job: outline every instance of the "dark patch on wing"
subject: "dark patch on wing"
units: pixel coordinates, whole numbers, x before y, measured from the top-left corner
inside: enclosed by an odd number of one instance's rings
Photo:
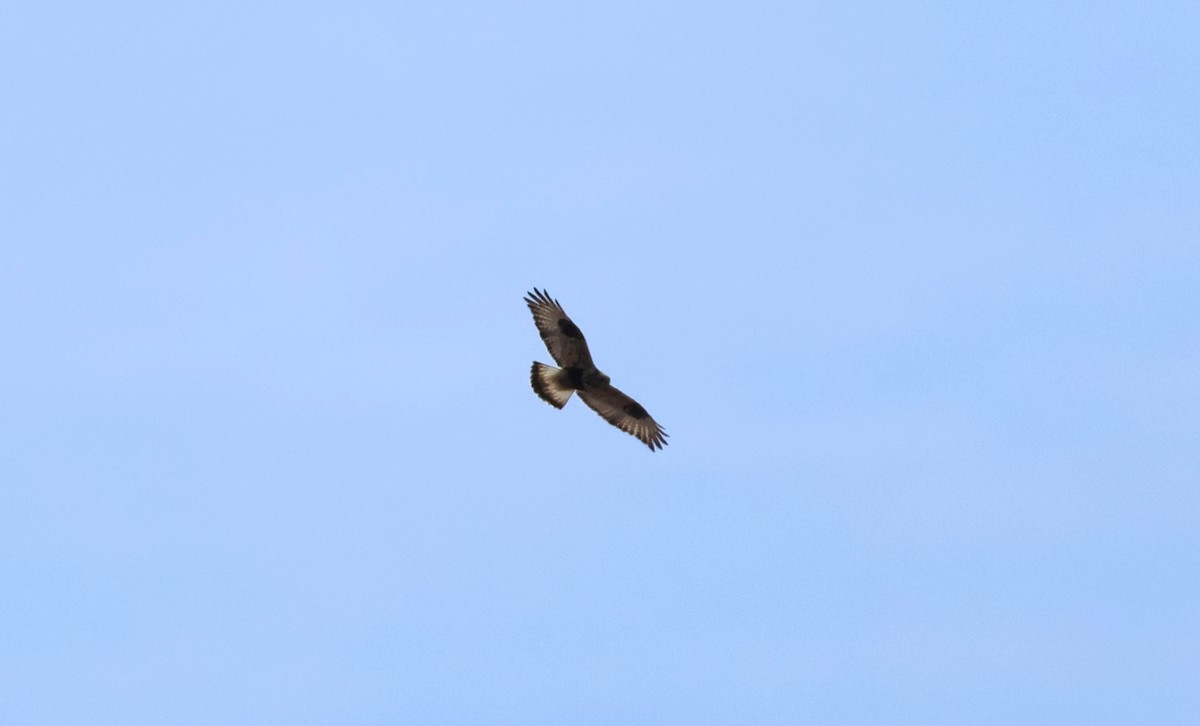
[[[624,412],[639,420],[647,418],[649,414],[647,412],[642,406],[635,402],[633,402],[623,407]]]
[[[579,339],[583,339],[583,335],[577,326],[570,320],[566,318],[562,318],[558,320],[558,326],[562,333],[571,338]]]

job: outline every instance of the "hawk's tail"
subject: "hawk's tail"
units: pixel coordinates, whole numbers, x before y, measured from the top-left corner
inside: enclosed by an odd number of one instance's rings
[[[560,409],[564,407],[574,390],[561,384],[560,377],[563,373],[561,369],[538,362],[534,362],[531,371],[531,384],[533,389],[538,396],[551,405]]]

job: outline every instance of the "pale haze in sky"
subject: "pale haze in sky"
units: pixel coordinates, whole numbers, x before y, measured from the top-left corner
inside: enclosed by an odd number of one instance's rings
[[[1197,724],[1200,693],[1200,4],[1162,3],[149,3],[10,2],[0,15],[0,724],[282,724]],[[557,298],[586,335],[597,364],[667,428],[671,445],[654,453],[574,400],[556,412],[530,390],[530,363],[550,360],[522,297],[536,285]]]

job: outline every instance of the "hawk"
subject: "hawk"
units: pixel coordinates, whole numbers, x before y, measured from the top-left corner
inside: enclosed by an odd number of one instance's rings
[[[534,361],[531,371],[531,384],[536,394],[552,406],[562,409],[576,390],[585,404],[614,426],[638,438],[653,451],[665,446],[667,434],[640,404],[611,385],[609,376],[596,369],[583,334],[567,315],[559,303],[544,291],[535,288],[524,299],[532,313],[535,324],[550,353],[560,368]]]

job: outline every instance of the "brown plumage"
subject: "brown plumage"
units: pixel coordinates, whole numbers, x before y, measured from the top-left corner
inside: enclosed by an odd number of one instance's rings
[[[585,404],[614,426],[638,438],[652,450],[661,449],[666,443],[667,434],[637,402],[611,385],[609,377],[596,368],[583,335],[558,302],[543,291],[536,288],[525,299],[543,341],[559,368],[534,361],[531,371],[531,384],[536,394],[552,406],[562,409],[576,390]]]

